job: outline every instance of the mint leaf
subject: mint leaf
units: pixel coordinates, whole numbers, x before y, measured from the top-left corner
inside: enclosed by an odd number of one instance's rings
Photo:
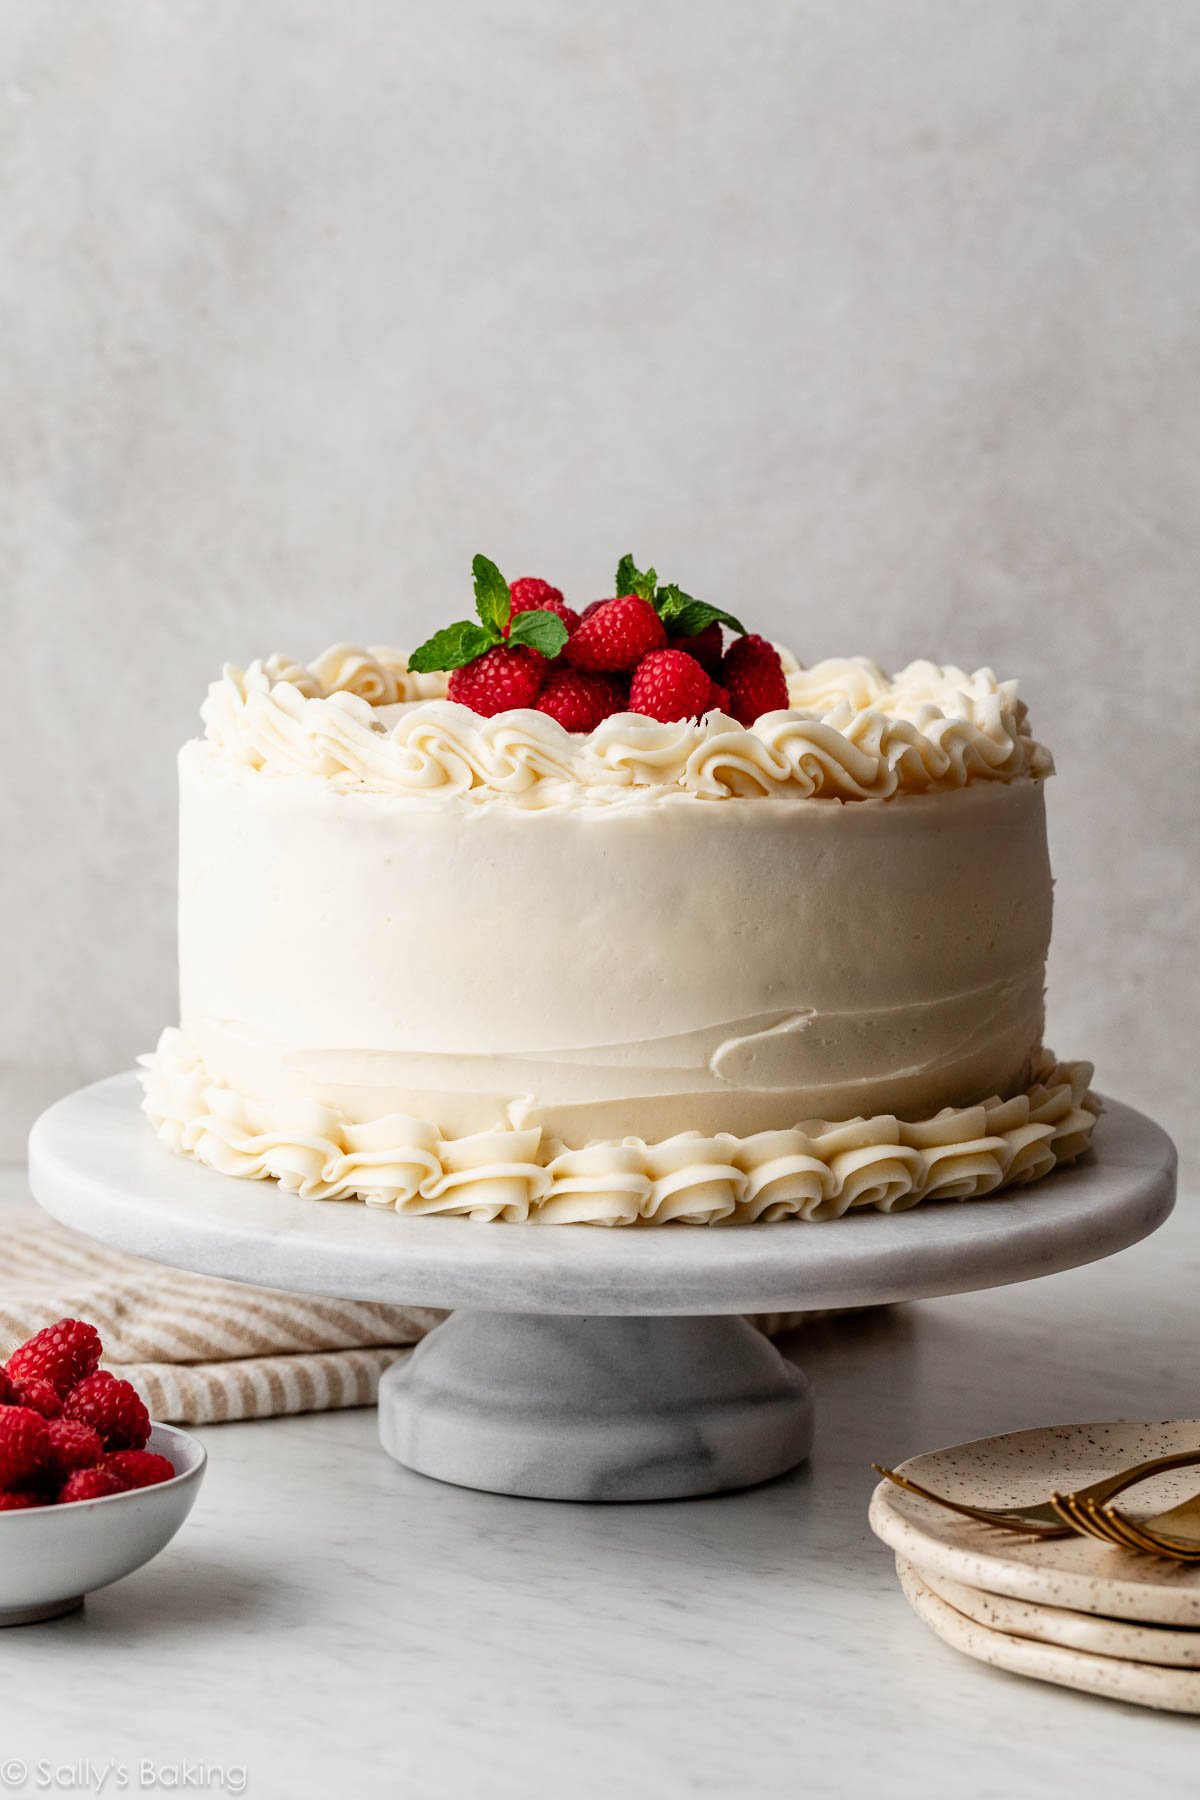
[[[523,645],[538,652],[548,659],[555,657],[566,644],[568,637],[567,627],[556,614],[543,610],[527,610],[517,614],[511,623],[508,640],[509,645]]]
[[[615,581],[615,597],[623,597],[636,593],[636,582],[640,576],[630,552],[620,558],[617,569]]]
[[[499,637],[509,620],[511,604],[509,586],[496,565],[485,556],[477,554],[472,563],[477,612],[484,628],[492,634],[493,641]]]
[[[673,625],[685,606],[692,603],[692,597],[686,594],[675,584],[666,584],[658,592],[656,598],[656,607],[665,624]]]
[[[635,595],[654,604],[657,578],[656,570],[638,571],[631,554],[627,553],[620,559],[617,570],[615,592],[617,597]]]
[[[669,626],[673,635],[688,637],[695,636],[715,619],[739,634],[745,634],[745,627],[735,616],[720,608],[696,599],[682,591],[676,584],[668,584],[658,592],[658,609],[665,624]]]
[[[412,672],[422,673],[456,669],[474,660],[497,641],[497,637],[472,621],[459,621],[437,632],[410,655],[407,665]]]
[[[634,594],[654,605],[664,623],[674,636],[694,637],[715,619],[743,636],[746,629],[735,616],[716,606],[697,600],[674,583],[657,586],[657,574],[653,568],[643,572],[637,569],[631,554],[626,554],[619,561],[616,578],[616,593],[618,597]]]

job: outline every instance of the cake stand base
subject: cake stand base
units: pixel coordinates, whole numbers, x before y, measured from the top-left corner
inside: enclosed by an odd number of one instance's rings
[[[807,1458],[813,1437],[813,1406],[809,1382],[756,1330],[739,1318],[594,1318],[465,1312],[448,1319],[381,1379],[378,1427],[383,1447],[404,1465],[445,1482],[507,1494],[574,1501],[640,1501],[698,1496],[751,1485],[780,1474]]]

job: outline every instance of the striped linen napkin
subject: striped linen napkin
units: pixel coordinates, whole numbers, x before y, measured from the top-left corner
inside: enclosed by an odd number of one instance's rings
[[[332,1299],[259,1288],[168,1268],[100,1245],[25,1207],[5,1207],[0,1214],[0,1361],[41,1327],[65,1316],[82,1317],[97,1326],[105,1346],[105,1365],[135,1384],[155,1420],[200,1424],[375,1404],[380,1375],[447,1315],[436,1309]],[[751,1322],[773,1336],[814,1315],[780,1314],[757,1317]]]
[[[0,1218],[3,1247],[0,1281],[0,1360],[41,1327],[67,1315],[85,1318],[98,1328],[105,1346],[105,1365],[136,1385],[154,1419],[196,1424],[374,1404],[380,1375],[446,1315],[433,1309],[339,1300],[278,1292],[174,1270],[102,1246],[24,1208],[5,1208]]]

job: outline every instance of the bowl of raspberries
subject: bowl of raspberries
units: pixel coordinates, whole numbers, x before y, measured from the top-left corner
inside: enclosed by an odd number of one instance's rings
[[[38,1331],[0,1366],[0,1626],[52,1618],[79,1605],[86,1594],[135,1571],[164,1548],[188,1516],[202,1478],[206,1459],[202,1445],[177,1428],[152,1423],[134,1385],[100,1367],[103,1348],[97,1328],[83,1320],[63,1319]]]

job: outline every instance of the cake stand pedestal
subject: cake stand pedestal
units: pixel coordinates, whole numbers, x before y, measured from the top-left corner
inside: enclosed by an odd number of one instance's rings
[[[739,1315],[868,1305],[983,1289],[1059,1271],[1113,1254],[1153,1232],[1170,1213],[1175,1190],[1173,1145],[1159,1127],[1127,1106],[1109,1102],[1097,1132],[1097,1154],[1029,1188],[963,1204],[933,1202],[901,1215],[858,1213],[836,1222],[723,1228],[600,1229],[582,1226],[494,1225],[298,1199],[269,1184],[224,1177],[162,1148],[141,1115],[138,1080],[130,1073],[85,1088],[46,1111],[30,1136],[30,1180],[36,1199],[63,1223],[113,1246],[176,1267],[285,1290],[456,1310],[380,1383],[379,1426],[383,1445],[399,1462],[441,1480],[502,1493],[587,1501],[633,1501],[709,1494],[762,1481],[802,1462],[813,1440],[813,1400],[807,1379]]]

